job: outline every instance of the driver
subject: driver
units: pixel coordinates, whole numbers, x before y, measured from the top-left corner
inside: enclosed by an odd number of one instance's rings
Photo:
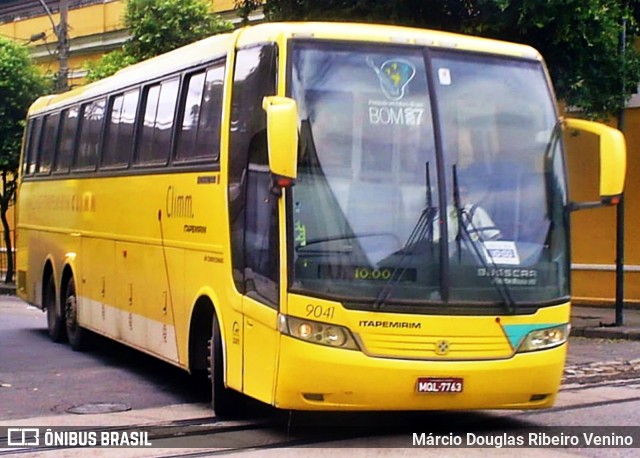
[[[453,209],[453,215],[449,214],[449,233],[454,230],[457,237],[467,237],[473,242],[495,240],[501,238],[501,231],[496,226],[486,209],[474,202],[479,202],[466,185],[460,185],[460,203],[461,207],[459,210]],[[457,220],[461,217],[461,221]]]
[[[480,195],[476,192],[471,192],[467,186],[463,185],[459,186],[460,200],[460,207],[458,208],[454,205],[447,205],[448,242],[460,241],[481,242],[493,240],[499,240],[501,237],[501,232],[485,208],[478,204],[480,200]],[[434,221],[434,240],[439,239],[440,230],[439,229],[440,224],[438,217]]]

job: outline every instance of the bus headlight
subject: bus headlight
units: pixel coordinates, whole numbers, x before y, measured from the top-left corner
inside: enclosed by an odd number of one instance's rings
[[[566,342],[569,336],[570,330],[570,324],[565,324],[548,328],[536,330],[529,333],[524,339],[518,348],[518,352],[528,352],[551,348],[558,346]]]
[[[350,331],[345,327],[327,323],[312,321],[284,315],[279,315],[279,326],[282,333],[301,340],[308,342],[331,347],[354,350],[360,350]]]

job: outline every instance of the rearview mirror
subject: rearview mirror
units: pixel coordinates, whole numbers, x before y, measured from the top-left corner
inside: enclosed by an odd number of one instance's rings
[[[617,129],[595,122],[579,119],[565,119],[564,124],[566,128],[587,132],[596,135],[599,139],[600,165],[600,175],[599,186],[600,202],[572,203],[572,210],[588,208],[604,205],[614,205],[618,203],[623,192],[626,172],[626,145],[624,135]]]
[[[269,166],[273,181],[274,191],[278,191],[284,188],[293,186],[297,177],[298,131],[298,115],[296,101],[290,98],[277,96],[264,97],[263,107],[267,115],[267,135]]]

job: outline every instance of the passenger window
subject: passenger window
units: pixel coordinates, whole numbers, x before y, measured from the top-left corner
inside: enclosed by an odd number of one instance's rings
[[[104,118],[105,100],[101,99],[82,106],[82,112],[80,122],[80,132],[77,151],[74,168],[79,169],[95,170],[99,153],[100,137],[102,126],[102,122]]]
[[[144,116],[137,148],[136,163],[141,164],[166,164],[171,148],[171,136],[179,86],[179,77],[170,80],[148,87],[144,104]]]
[[[61,132],[60,139],[58,143],[58,148],[55,161],[54,172],[65,173],[63,172],[68,172],[72,163],[75,148],[78,120],[78,115],[79,111],[78,107],[73,107],[62,111],[62,115],[60,131]]]
[[[46,116],[44,122],[44,128],[43,137],[40,146],[40,151],[39,158],[36,169],[37,174],[50,174],[58,137],[58,130],[60,117],[60,113],[54,113]]]
[[[42,116],[37,118],[34,118],[29,121],[28,135],[28,139],[26,147],[23,168],[23,175],[31,175],[35,173],[37,163],[40,141],[42,132],[43,120]]]
[[[219,156],[220,128],[223,94],[224,62],[222,64],[191,75],[187,79],[187,87],[182,108],[182,120],[177,143],[176,160],[180,161],[201,160],[217,160]]]
[[[139,90],[132,91],[113,97],[109,113],[109,117],[106,128],[103,150],[102,166],[121,166],[129,163],[134,137],[134,129],[139,97]]]

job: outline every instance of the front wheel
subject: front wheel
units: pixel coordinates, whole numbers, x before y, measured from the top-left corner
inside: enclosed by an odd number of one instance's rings
[[[50,275],[46,281],[45,288],[43,294],[43,303],[46,310],[48,333],[52,341],[57,343],[65,341],[65,330],[63,317],[57,312],[56,301],[56,290],[53,275]]]
[[[87,340],[86,331],[78,324],[78,306],[74,278],[70,277],[65,288],[64,301],[66,331],[69,343],[74,351],[81,351],[85,349]]]
[[[220,417],[236,417],[241,416],[244,407],[243,396],[239,393],[226,387],[224,383],[224,369],[222,341],[219,322],[214,314],[212,328],[212,337],[209,343],[209,367],[211,383],[212,397],[212,406],[216,415]]]

